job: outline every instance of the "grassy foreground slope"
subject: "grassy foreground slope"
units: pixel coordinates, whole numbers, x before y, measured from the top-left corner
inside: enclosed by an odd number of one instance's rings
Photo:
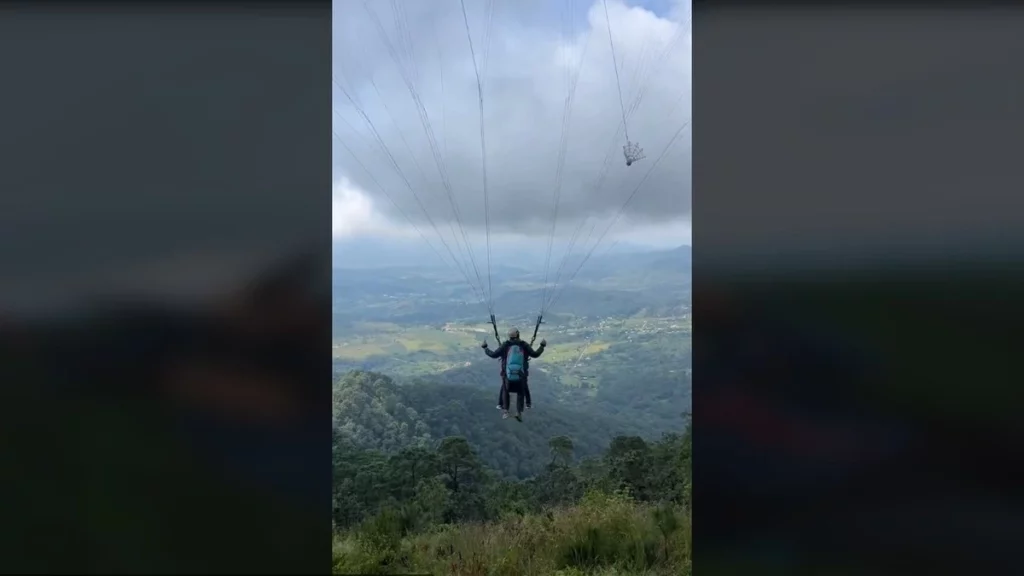
[[[440,526],[401,538],[400,531],[390,529],[387,518],[368,523],[362,530],[337,535],[333,545],[334,573],[420,573],[460,575],[557,576],[608,575],[688,575],[692,573],[691,550],[691,515],[681,506],[640,503],[624,495],[591,491],[578,504],[525,515],[509,515],[497,521]]]

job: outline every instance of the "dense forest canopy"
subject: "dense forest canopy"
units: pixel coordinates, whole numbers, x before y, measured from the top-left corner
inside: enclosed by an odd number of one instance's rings
[[[533,456],[543,463],[541,472],[525,480],[509,480],[485,464],[478,449],[463,436],[446,436],[387,452],[356,447],[340,430],[335,431],[333,457],[334,476],[333,522],[337,535],[334,552],[336,573],[391,570],[397,573],[441,565],[458,573],[478,573],[470,568],[499,560],[505,574],[540,574],[542,569],[585,569],[614,565],[634,569],[653,569],[676,574],[688,572],[691,483],[691,432],[688,425],[682,433],[668,434],[653,443],[636,436],[615,436],[601,454],[576,461],[576,446],[571,436],[553,436],[543,443],[546,454]],[[465,540],[522,529],[523,523],[537,522],[536,533],[558,535],[557,539],[533,545],[541,549],[536,559],[510,543],[491,545],[472,554],[463,554]],[[378,386],[394,386],[389,380],[362,373],[355,378],[372,381]],[[392,395],[380,401],[399,409],[398,398]]]

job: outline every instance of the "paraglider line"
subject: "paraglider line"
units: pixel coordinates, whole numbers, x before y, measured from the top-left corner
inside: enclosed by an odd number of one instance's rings
[[[400,75],[408,90],[416,106],[419,117],[452,211],[461,233],[471,267],[482,290],[483,284],[470,242],[461,218],[461,215],[455,200],[444,157],[441,154],[439,145],[434,135],[432,126],[424,105],[415,87],[410,71],[405,68],[400,61],[395,46],[387,35],[377,14],[365,2],[364,7],[373,20],[379,35],[399,71]],[[463,246],[458,243],[458,238],[454,238],[461,253]],[[393,2],[393,12],[395,7]]]
[[[621,110],[625,137],[627,142],[629,142],[628,128],[626,125],[626,117],[625,108],[623,100],[617,60],[613,41],[610,21],[607,4],[607,0],[603,0],[604,14],[605,12],[609,42],[615,74]]]
[[[487,257],[487,276],[488,282],[487,289],[488,305],[489,311],[493,311],[493,298],[491,272],[491,250],[490,237],[488,180],[484,112],[484,103],[480,73],[473,44],[464,0],[460,0],[460,4],[476,78],[479,106],[479,125],[481,152],[482,179],[484,202],[485,228]]]
[[[692,123],[688,120],[679,128],[637,185],[619,210],[616,216],[600,236],[595,244],[586,255],[562,288],[548,303],[548,308],[550,308],[564,292],[565,287],[571,282],[586,263],[607,234],[614,226],[622,216],[625,210],[642,187],[650,175],[671,148],[679,138],[684,130]]]

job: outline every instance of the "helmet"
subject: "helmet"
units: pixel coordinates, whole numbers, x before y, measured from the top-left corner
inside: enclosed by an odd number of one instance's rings
[[[511,328],[508,332],[508,336],[510,339],[513,338],[518,338],[520,334],[518,328]]]

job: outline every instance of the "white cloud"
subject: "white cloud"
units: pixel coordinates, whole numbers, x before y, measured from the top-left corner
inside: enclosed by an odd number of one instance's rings
[[[335,87],[335,130],[360,161],[356,163],[343,146],[336,146],[335,177],[351,179],[348,196],[335,195],[335,235],[364,235],[409,228],[406,217],[393,208],[392,199],[435,242],[439,234],[455,245],[459,220],[474,243],[488,220],[492,236],[511,234],[546,238],[550,230],[564,104],[567,92],[567,62],[581,62],[563,168],[557,235],[566,238],[586,218],[608,222],[614,217],[690,113],[691,68],[689,27],[681,27],[690,12],[689,2],[673,1],[666,17],[613,0],[607,3],[626,108],[641,92],[644,98],[627,122],[629,137],[643,146],[648,158],[627,169],[622,154],[621,112],[602,1],[598,0],[572,19],[556,2],[497,2],[489,44],[483,42],[483,2],[466,2],[478,62],[487,59],[484,87],[489,209],[485,219],[476,79],[458,1],[442,4],[399,0],[411,50],[398,56],[414,74],[410,77],[435,136],[433,151],[417,106],[361,0],[335,0],[335,78],[356,101],[356,107]],[[690,197],[690,141],[688,128],[640,189],[608,239],[631,234],[689,234]],[[392,42],[398,38],[391,3],[382,1],[369,4]],[[434,152],[443,160],[451,195],[440,178]],[[364,123],[359,109],[372,121],[376,134]],[[386,151],[376,144],[378,134],[386,146]]]
[[[376,199],[363,191],[346,178],[340,178],[334,184],[332,192],[332,236],[337,240],[360,236],[409,236],[408,232],[388,220],[376,206]]]
[[[612,242],[618,241],[633,244],[639,244],[664,248],[673,248],[683,244],[692,244],[692,226],[690,220],[681,220],[667,223],[632,227],[628,227],[625,231],[619,232],[612,231],[609,236]],[[607,241],[601,243],[601,247],[607,245]]]

